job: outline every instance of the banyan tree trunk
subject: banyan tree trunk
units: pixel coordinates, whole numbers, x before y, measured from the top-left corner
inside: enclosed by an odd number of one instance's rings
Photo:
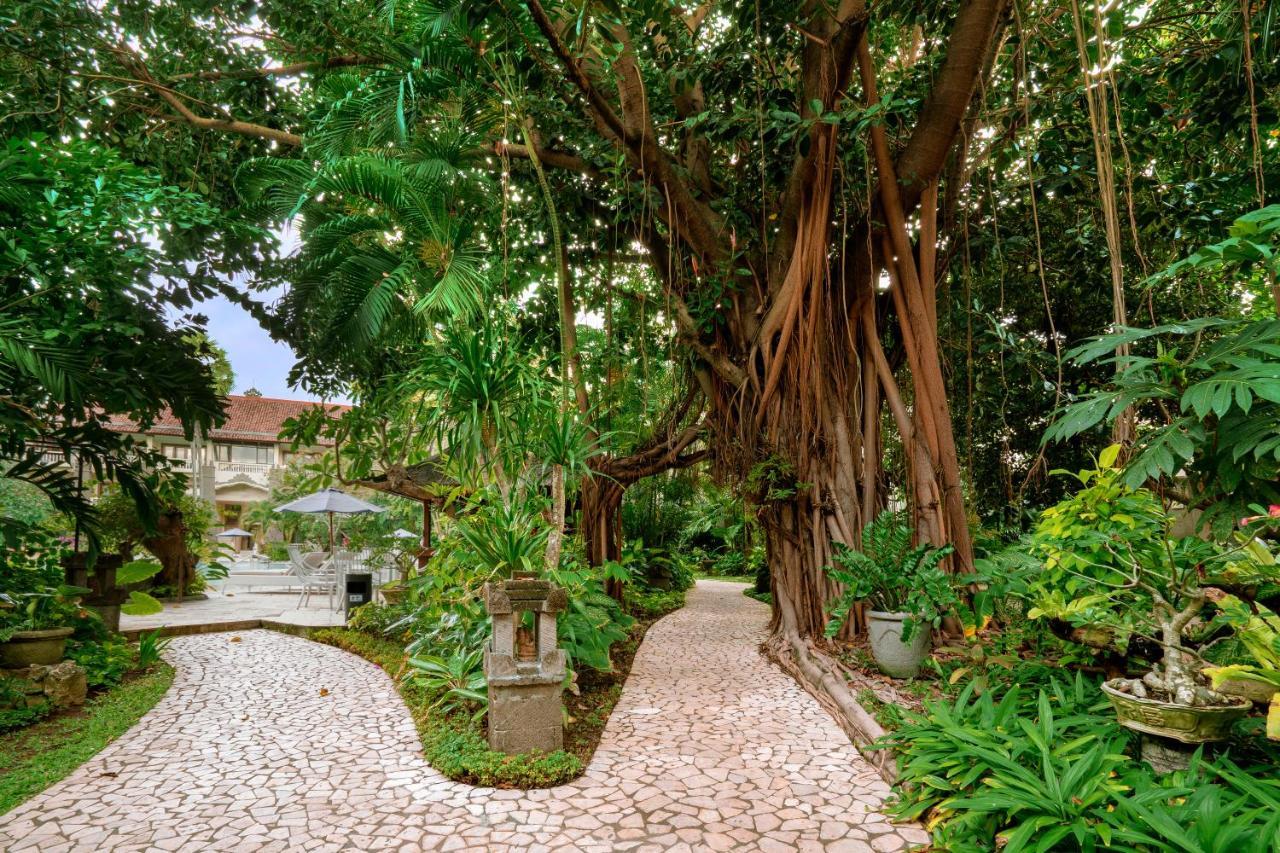
[[[625,490],[624,486],[618,481],[601,476],[583,478],[580,495],[581,528],[585,543],[586,559],[591,566],[598,566],[609,561],[619,561],[622,555],[622,543],[620,509]],[[606,579],[606,592],[620,602],[623,595],[623,582],[613,579]]]
[[[187,547],[185,537],[187,530],[183,516],[179,510],[161,512],[156,523],[155,534],[142,539],[142,544],[156,557],[162,567],[155,580],[156,584],[170,586],[180,596],[193,576],[196,568],[196,559]]]

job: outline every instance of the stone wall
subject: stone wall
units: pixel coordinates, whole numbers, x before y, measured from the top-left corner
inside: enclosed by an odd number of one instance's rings
[[[0,669],[0,680],[4,680],[4,689],[0,687],[0,708],[25,706],[32,707],[48,702],[55,708],[75,707],[85,703],[87,692],[86,672],[83,668],[68,659],[52,666],[34,664],[22,669]]]

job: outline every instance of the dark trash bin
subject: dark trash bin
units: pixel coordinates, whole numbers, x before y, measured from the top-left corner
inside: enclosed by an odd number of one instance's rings
[[[366,573],[347,574],[345,581],[345,594],[343,607],[344,612],[348,613],[355,608],[372,601],[373,595],[373,583],[372,574]]]

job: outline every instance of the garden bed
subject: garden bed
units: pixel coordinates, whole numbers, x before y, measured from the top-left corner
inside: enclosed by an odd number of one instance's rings
[[[434,706],[437,699],[412,679],[404,679],[406,653],[397,641],[346,628],[321,629],[310,634],[312,640],[341,648],[377,664],[393,678],[422,738],[424,757],[436,770],[456,781],[479,786],[522,789],[552,787],[569,782],[582,774],[594,753],[612,711],[617,702],[639,646],[651,624],[684,605],[684,592],[656,592],[644,594],[629,593],[628,608],[636,620],[625,639],[611,648],[612,672],[601,672],[584,668],[578,672],[578,695],[566,691],[564,698],[567,715],[564,749],[553,752],[511,756],[490,750],[483,719],[477,720],[465,710],[446,711]]]
[[[886,733],[874,743],[859,746],[892,753],[897,774],[890,814],[898,819],[923,821],[939,849],[1015,849],[1163,851],[1199,849],[1200,825],[1211,834],[1230,822],[1249,841],[1272,837],[1280,845],[1280,782],[1274,777],[1280,750],[1259,736],[1263,721],[1256,715],[1240,724],[1229,742],[1203,747],[1187,770],[1160,776],[1139,757],[1140,736],[1120,726],[1099,687],[1103,673],[1086,663],[1045,659],[1015,647],[981,665],[954,648],[936,650],[917,679],[896,680],[880,674],[864,642],[842,642],[833,649],[850,691]],[[989,647],[1002,644],[998,631],[980,638]]]
[[[4,813],[67,776],[131,727],[160,700],[172,683],[175,670],[161,662],[148,671],[128,673],[120,683],[92,695],[84,706],[57,712],[38,722],[0,736],[0,814]]]

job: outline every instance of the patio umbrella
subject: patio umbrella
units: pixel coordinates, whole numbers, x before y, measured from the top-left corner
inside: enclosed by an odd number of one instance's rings
[[[417,534],[411,531],[409,531],[403,528],[399,528],[391,534],[391,538],[402,539],[411,539],[416,540],[419,538]]]
[[[276,507],[276,512],[293,512],[313,514],[326,513],[329,518],[329,552],[333,552],[334,535],[333,520],[334,513],[342,514],[379,513],[385,511],[385,508],[372,504],[334,488],[328,488]]]
[[[246,530],[236,527],[221,532],[216,534],[216,538],[234,540],[232,546],[238,554],[252,539],[252,534]]]

